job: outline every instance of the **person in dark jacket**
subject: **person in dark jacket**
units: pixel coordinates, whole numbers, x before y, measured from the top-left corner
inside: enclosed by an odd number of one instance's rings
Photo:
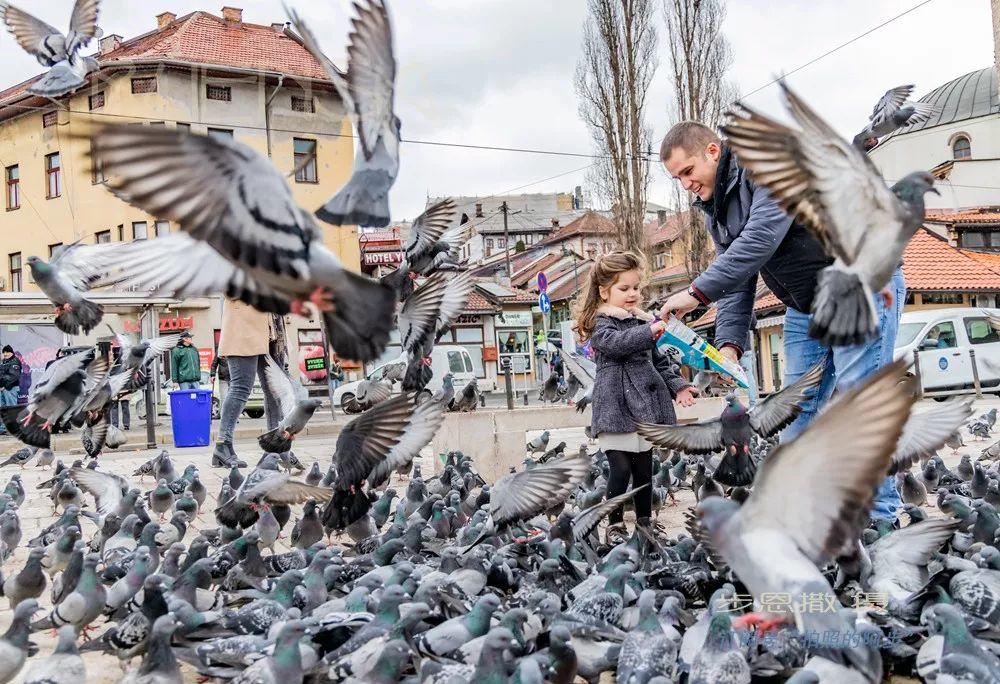
[[[192,345],[192,336],[188,331],[181,334],[179,342],[171,352],[171,379],[177,384],[180,389],[196,389],[200,387],[201,374],[198,350]]]
[[[786,442],[801,433],[836,389],[851,388],[891,360],[906,291],[901,268],[897,269],[887,289],[875,296],[880,336],[860,346],[826,347],[808,335],[810,315],[818,274],[833,261],[816,238],[803,226],[793,221],[771,198],[767,191],[754,183],[727,146],[712,129],[697,122],[683,122],[674,126],[662,140],[660,156],[668,172],[698,198],[692,204],[706,214],[706,226],[716,248],[716,258],[710,266],[695,278],[689,289],[672,295],[663,305],[660,316],[683,315],[698,306],[715,302],[718,307],[715,342],[721,353],[736,363],[750,344],[750,324],[758,275],[787,308],[783,333],[785,364],[784,386],[788,386],[819,362],[826,361],[826,369],[820,388],[804,405],[799,417],[782,433],[781,439]],[[877,495],[872,515],[876,518],[893,518],[900,501],[892,478],[887,478]]]
[[[606,495],[609,499],[624,493],[632,479],[632,489],[650,483],[652,478],[652,445],[636,433],[635,422],[644,422],[670,425],[676,422],[673,400],[685,406],[693,405],[697,390],[677,373],[669,358],[654,351],[655,344],[666,325],[642,310],[642,287],[645,261],[641,256],[626,252],[613,252],[600,258],[591,270],[582,300],[575,314],[577,331],[582,340],[590,340],[595,356],[596,373],[592,396],[592,432],[609,459],[610,471]],[[634,496],[637,524],[646,526],[651,520],[652,489],[648,487]],[[608,539],[624,533],[622,511],[620,507],[609,516]]]
[[[9,406],[17,404],[19,395],[21,378],[21,363],[15,354],[13,348],[9,345],[5,345],[0,354],[0,406]],[[0,423],[0,434],[6,434],[6,429]]]

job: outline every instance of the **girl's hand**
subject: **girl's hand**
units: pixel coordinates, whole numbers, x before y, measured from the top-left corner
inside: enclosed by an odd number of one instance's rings
[[[679,391],[676,397],[676,401],[680,406],[687,407],[692,407],[695,403],[695,399],[699,393],[695,387],[688,387]]]
[[[666,323],[662,320],[658,320],[650,323],[650,328],[654,339],[658,339],[665,331],[666,327]]]

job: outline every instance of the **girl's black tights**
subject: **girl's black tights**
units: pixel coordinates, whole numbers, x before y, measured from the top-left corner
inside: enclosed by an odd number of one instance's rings
[[[607,489],[607,499],[623,494],[627,491],[631,479],[633,489],[652,482],[652,449],[639,453],[614,450],[608,450],[606,454],[609,461],[610,471]],[[637,518],[650,518],[652,513],[652,492],[650,486],[637,493],[633,499]],[[609,523],[614,524],[621,523],[623,519],[623,506],[609,515]]]

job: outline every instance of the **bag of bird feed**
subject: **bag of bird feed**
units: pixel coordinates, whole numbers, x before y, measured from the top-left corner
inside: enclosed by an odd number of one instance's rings
[[[742,367],[729,361],[713,346],[671,314],[666,323],[666,329],[657,341],[657,348],[660,353],[669,356],[678,363],[686,365],[695,369],[724,374],[730,377],[742,388],[748,388],[748,380]]]

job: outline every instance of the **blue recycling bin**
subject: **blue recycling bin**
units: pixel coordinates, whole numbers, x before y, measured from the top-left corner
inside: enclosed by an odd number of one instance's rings
[[[212,397],[212,391],[205,389],[184,389],[169,391],[172,421],[173,440],[175,447],[196,447],[209,445],[210,441]]]

